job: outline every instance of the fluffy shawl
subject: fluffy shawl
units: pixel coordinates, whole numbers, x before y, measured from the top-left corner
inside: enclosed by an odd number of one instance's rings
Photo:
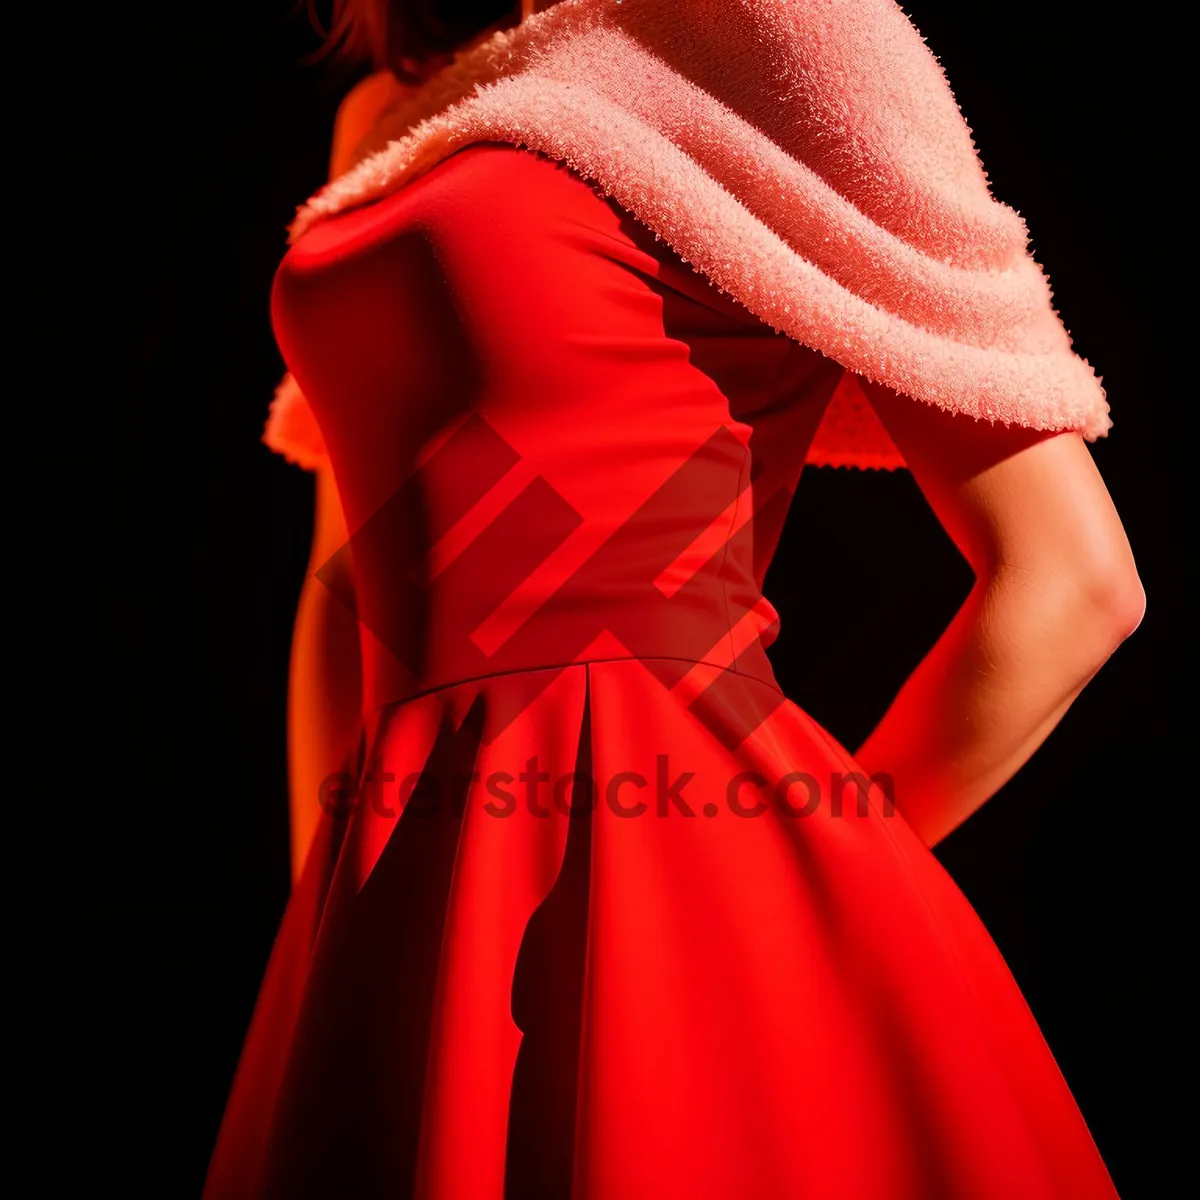
[[[936,59],[895,0],[562,0],[552,7],[478,44],[383,116],[361,148],[358,163],[302,205],[289,233],[293,242],[316,222],[394,192],[467,143],[501,140],[538,150],[569,165],[660,235],[682,258],[771,326],[848,368],[808,458],[813,463],[882,467],[903,465],[856,383],[863,376],[951,412],[1043,430],[1074,429],[1093,441],[1111,426],[1100,380],[1073,350],[1053,304],[1047,278],[1027,251],[1028,232],[1018,214],[992,197],[970,134]],[[286,382],[273,411],[295,425],[302,398]]]

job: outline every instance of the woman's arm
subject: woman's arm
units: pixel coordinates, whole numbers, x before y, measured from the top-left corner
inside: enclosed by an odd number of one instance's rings
[[[894,780],[896,806],[926,843],[934,846],[993,795],[1032,755],[1096,671],[1142,620],[1145,598],[1123,527],[1083,440],[1076,434],[1049,434],[988,424],[946,413],[877,385],[867,385],[869,397],[938,518],[974,570],[977,582],[952,623],[909,678],[879,724],[854,756],[867,773],[884,772]]]
[[[309,569],[301,593],[294,628],[289,677],[288,720],[288,764],[291,829],[292,883],[298,881],[321,815],[321,783],[332,774],[349,769],[360,736],[362,695],[360,648],[356,616],[337,595],[352,595],[352,580],[316,579],[318,568],[350,570],[348,555],[333,556],[347,544],[348,535],[333,474],[327,465],[317,470],[314,533]]]

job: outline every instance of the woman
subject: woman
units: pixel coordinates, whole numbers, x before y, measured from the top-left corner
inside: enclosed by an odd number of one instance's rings
[[[1107,404],[1091,369],[1072,354],[1017,216],[994,200],[940,71],[893,0],[565,0],[479,41],[377,115],[347,171],[301,210],[272,294],[275,330],[297,386],[290,403],[310,406],[349,537],[359,634],[364,755],[356,786],[326,806],[274,950],[209,1174],[209,1195],[954,1198],[1113,1197],[1111,1180],[1035,1022],[981,922],[929,851],[1026,762],[1088,680],[1140,621],[1145,602],[1124,531],[1084,443],[1108,430]],[[804,461],[908,467],[977,576],[970,597],[854,757],[780,694],[764,652],[778,622],[760,587]],[[349,31],[401,73],[436,25],[399,6],[362,5]]]

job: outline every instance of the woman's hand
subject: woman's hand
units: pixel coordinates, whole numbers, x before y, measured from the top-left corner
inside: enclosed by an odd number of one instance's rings
[[[1141,620],[1146,602],[1124,529],[1083,440],[1075,433],[1050,434],[983,423],[944,412],[879,385],[866,385],[868,395],[932,508],[975,572],[976,584],[953,622],[912,674],[881,721],[854,756],[866,772],[891,775],[896,806],[929,846],[936,844],[996,792],[1037,749],[1091,677]]]

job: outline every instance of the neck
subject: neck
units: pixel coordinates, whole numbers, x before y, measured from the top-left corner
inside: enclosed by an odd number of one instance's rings
[[[510,18],[504,18],[487,27],[474,37],[460,46],[456,52],[460,56],[485,41],[496,33],[514,26]],[[553,6],[558,0],[521,0],[520,9],[520,18],[518,24],[522,24],[532,16]]]

